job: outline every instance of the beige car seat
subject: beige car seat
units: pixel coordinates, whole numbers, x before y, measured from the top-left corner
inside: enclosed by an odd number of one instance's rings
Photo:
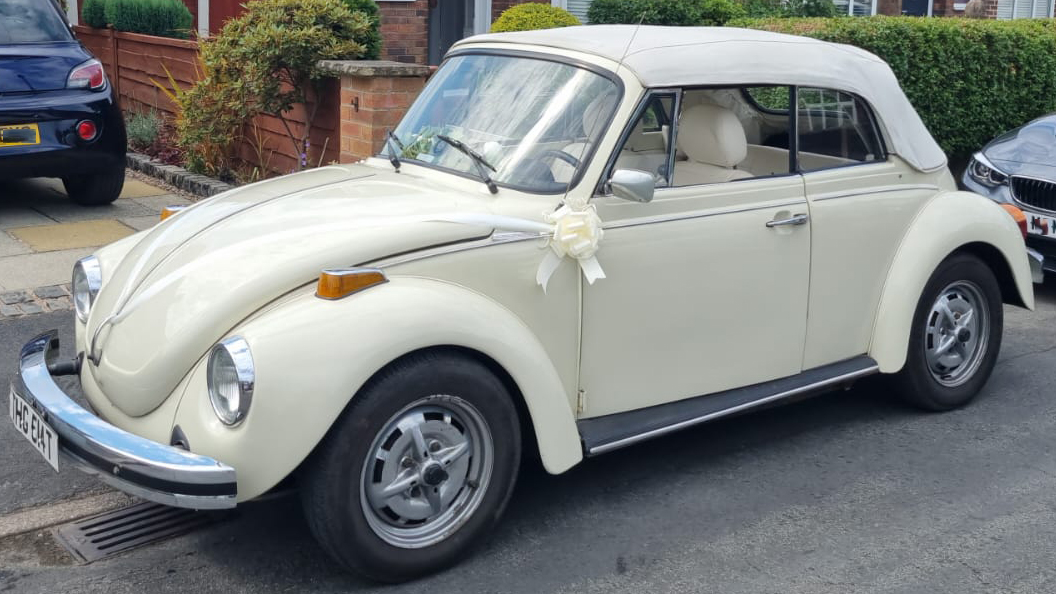
[[[674,173],[674,184],[680,186],[718,183],[753,177],[751,173],[737,168],[747,157],[747,142],[744,130],[735,113],[724,107],[712,104],[702,104],[687,107],[679,121],[676,142],[677,148],[686,154],[688,160],[676,162]]]

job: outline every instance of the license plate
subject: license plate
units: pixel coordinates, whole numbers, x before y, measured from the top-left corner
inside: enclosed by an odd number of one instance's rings
[[[58,441],[57,434],[31,406],[11,389],[9,393],[9,403],[10,417],[16,428],[38,451],[57,472],[58,470]]]
[[[1023,211],[1027,219],[1027,229],[1028,233],[1036,235],[1056,237],[1056,218],[1032,213],[1028,211]]]
[[[8,125],[0,126],[0,147],[22,146],[35,145],[40,144],[39,126],[32,122],[31,124]]]

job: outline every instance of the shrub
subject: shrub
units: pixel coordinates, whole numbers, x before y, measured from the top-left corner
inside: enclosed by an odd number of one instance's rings
[[[155,110],[147,112],[133,113],[127,115],[125,121],[128,144],[138,150],[143,150],[151,146],[158,138],[163,122]]]
[[[380,19],[379,8],[374,0],[344,0],[345,5],[352,11],[358,11],[363,13],[370,19],[371,23],[369,30],[359,41],[365,46],[366,50],[362,57],[364,59],[377,59],[381,57],[382,39],[380,32]]]
[[[566,10],[548,4],[524,3],[512,7],[502,12],[498,19],[494,22],[490,30],[492,33],[555,28],[580,25],[581,23],[576,17]]]
[[[701,18],[701,3],[697,0],[593,0],[588,10],[588,20],[595,24],[637,24],[688,26],[700,24]]]
[[[833,17],[841,15],[832,0],[746,0],[744,6],[749,17],[762,18],[778,17],[782,18],[805,17]]]
[[[959,160],[981,147],[995,135],[1045,113],[1056,110],[1056,24],[1051,20],[1028,20],[1000,21],[940,18],[880,17],[855,18],[742,20],[731,24],[800,35],[857,46],[878,55],[890,65],[906,94],[939,144],[952,160]]]
[[[117,30],[166,37],[187,38],[193,22],[193,16],[181,0],[106,0],[104,13],[106,21]]]
[[[180,110],[177,120],[178,143],[185,149],[189,166],[199,171],[218,173],[232,166],[233,154],[249,121],[258,114],[270,114],[280,119],[304,169],[309,161],[308,135],[314,121],[323,81],[331,75],[318,68],[318,61],[328,59],[356,59],[366,55],[372,21],[363,11],[350,11],[342,0],[258,0],[247,3],[245,14],[228,21],[219,34],[201,43],[202,76],[193,88],[174,94]],[[304,104],[307,126],[292,126],[287,115],[296,104]]]
[[[588,19],[594,24],[638,24],[680,26],[720,26],[732,19],[745,17],[748,13],[742,4],[735,0],[594,0],[588,10]]]
[[[699,24],[707,26],[722,26],[732,19],[742,18],[747,15],[745,7],[735,0],[701,0],[700,6],[701,10],[701,14]]]
[[[108,23],[105,13],[105,8],[106,0],[84,0],[82,7],[82,19],[86,25],[95,28],[105,28]]]

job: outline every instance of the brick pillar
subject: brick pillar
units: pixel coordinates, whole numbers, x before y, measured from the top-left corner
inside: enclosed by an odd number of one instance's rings
[[[431,71],[428,66],[387,61],[344,61],[329,60],[320,62],[320,67],[334,73],[340,80],[340,162],[346,163],[358,161],[378,153],[383,148],[386,130],[395,127],[423,87]]]
[[[901,15],[901,0],[878,0],[877,14],[881,15],[896,16]]]

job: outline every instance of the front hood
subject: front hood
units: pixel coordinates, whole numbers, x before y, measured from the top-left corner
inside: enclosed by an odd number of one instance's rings
[[[216,341],[251,313],[294,288],[313,282],[323,268],[358,265],[398,253],[487,236],[492,229],[481,226],[438,221],[430,217],[490,213],[488,196],[468,196],[425,183],[410,176],[356,165],[326,167],[241,188],[198,204],[174,216],[148,232],[113,270],[103,270],[104,285],[93,307],[86,334],[88,343],[99,328],[95,354],[100,358],[93,375],[114,405],[130,416],[142,416],[160,405],[182,378]]]
[[[1056,115],[1050,115],[1033,121],[1021,127],[1002,134],[989,143],[983,150],[984,155],[1007,174],[1021,174],[1036,173],[1040,167],[1051,175],[1056,172]]]

